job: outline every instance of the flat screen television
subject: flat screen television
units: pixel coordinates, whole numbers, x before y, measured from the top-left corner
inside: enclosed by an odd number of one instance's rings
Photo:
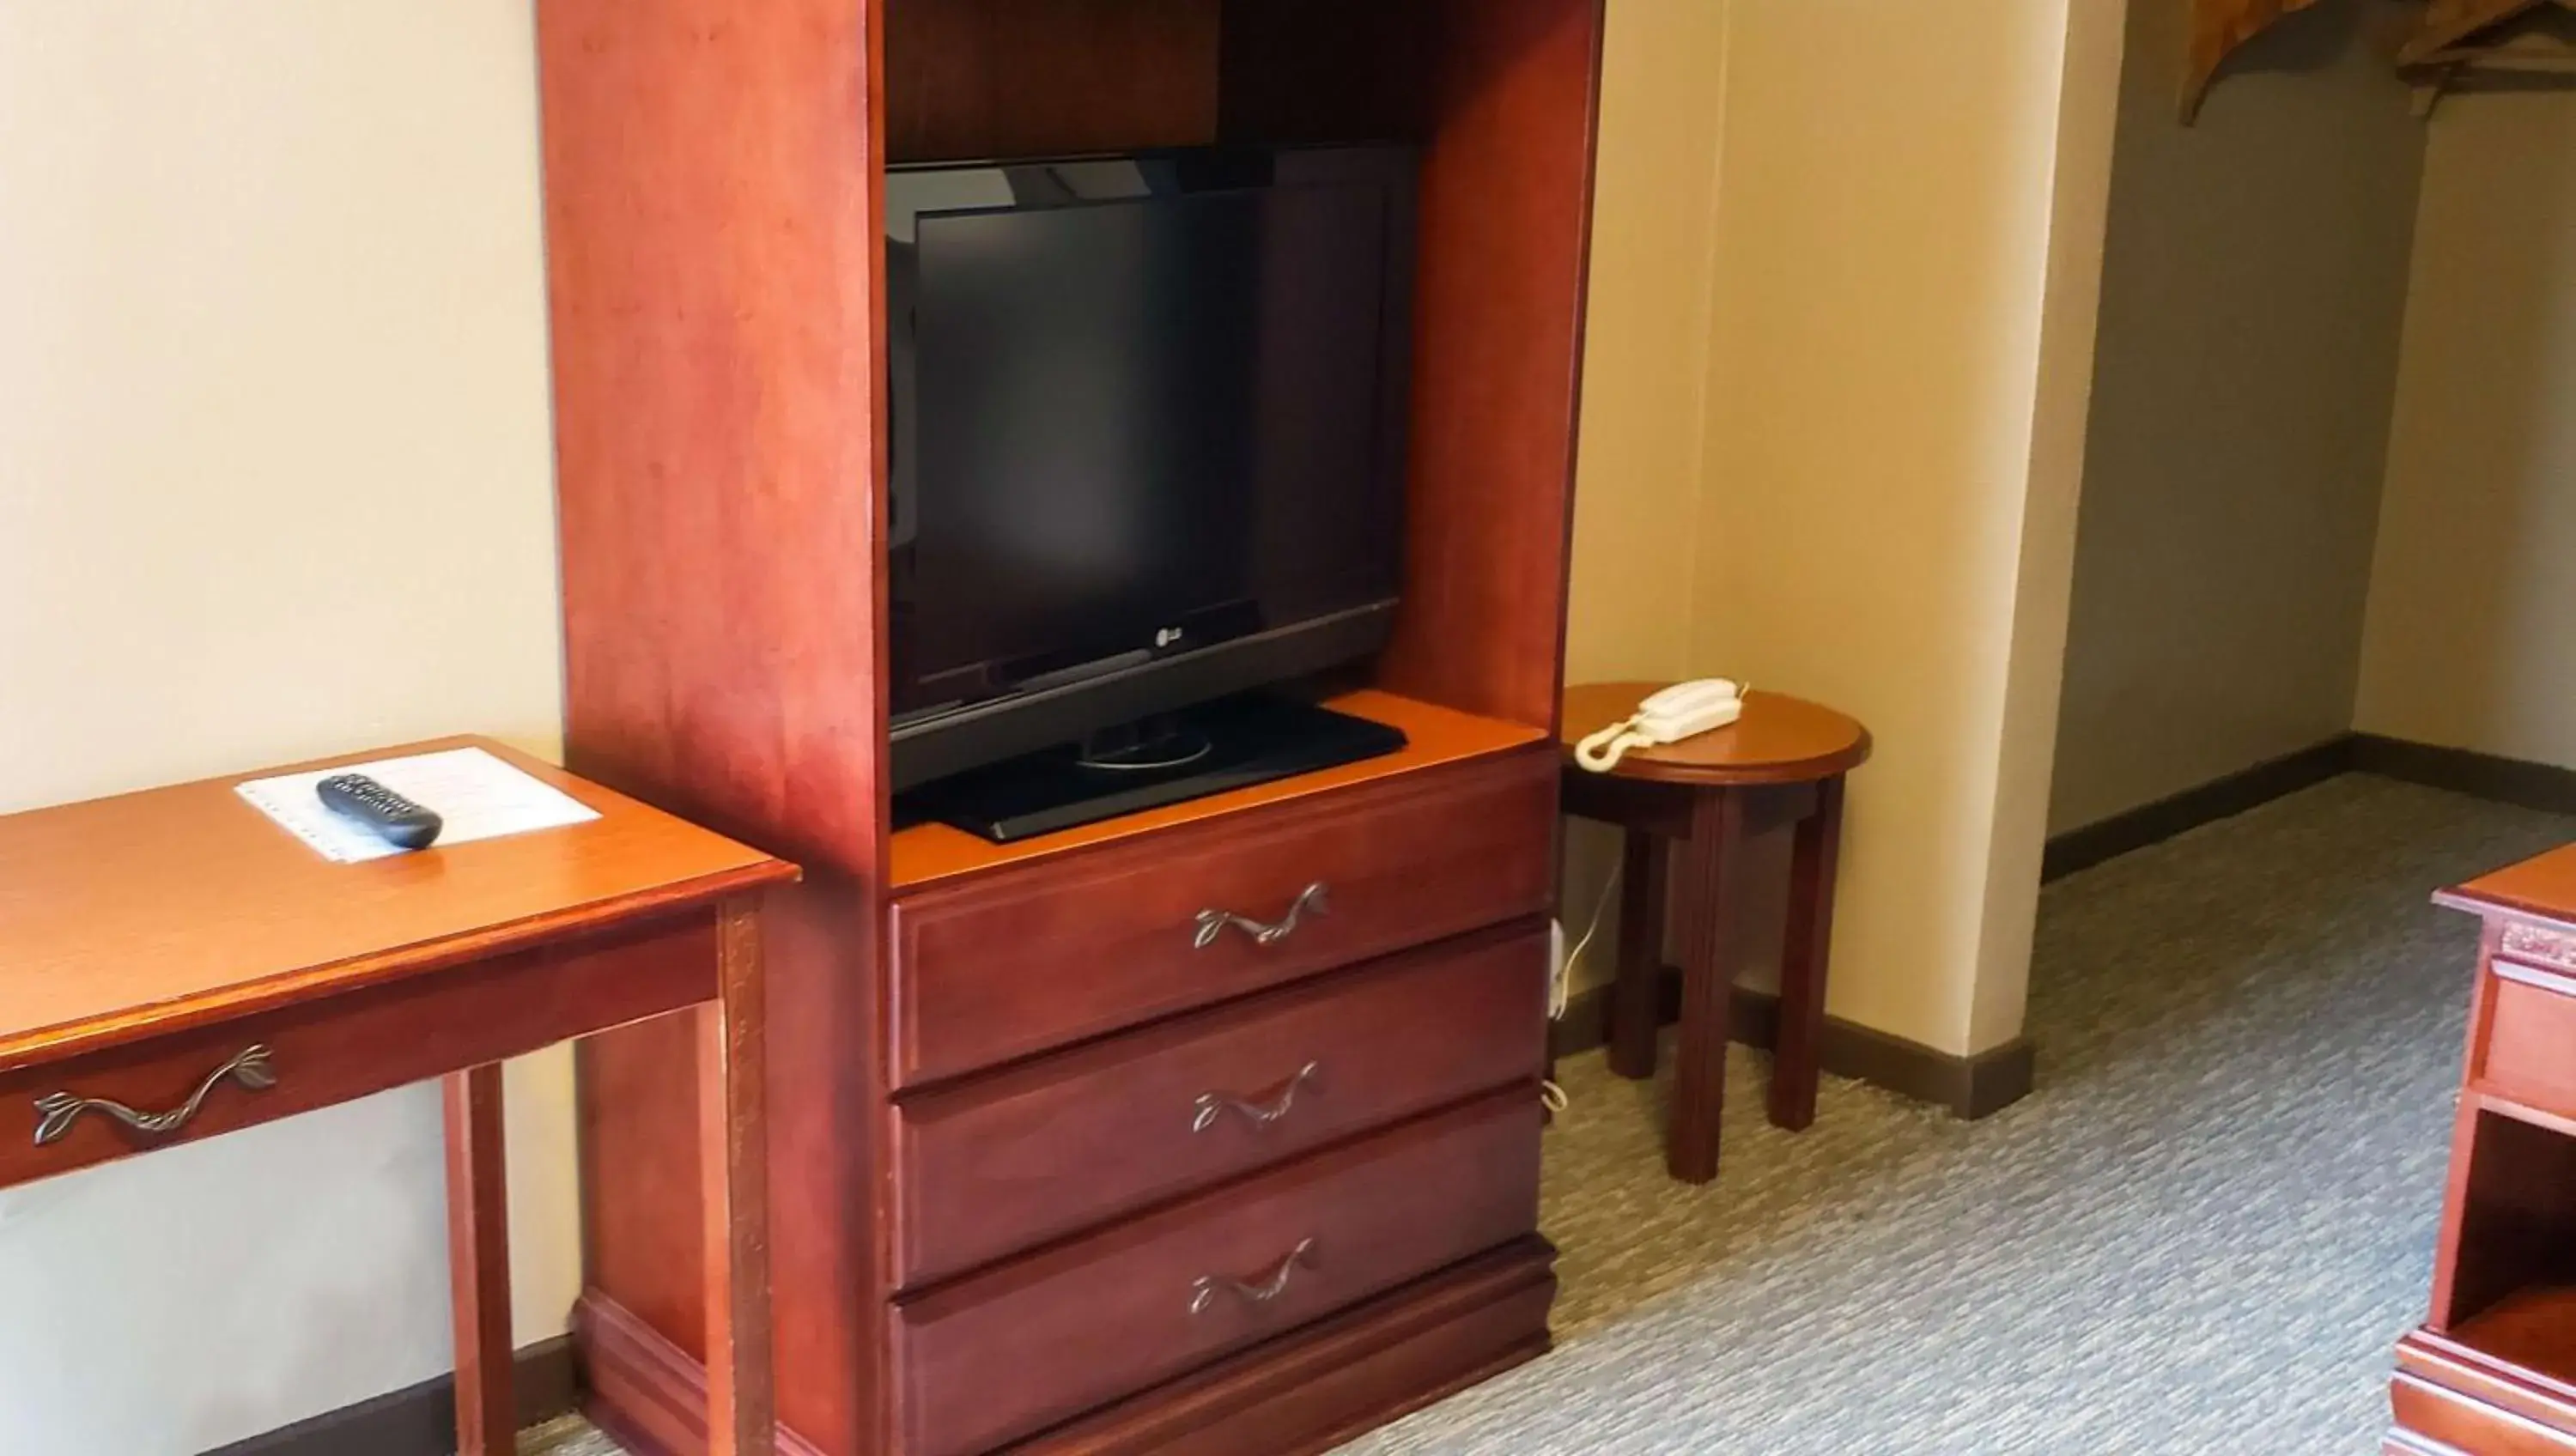
[[[1409,148],[1216,148],[1057,160],[890,168],[885,182],[890,382],[890,570],[892,773],[897,790],[1248,688],[1325,671],[1383,646],[1396,602],[1401,563],[1416,162]]]

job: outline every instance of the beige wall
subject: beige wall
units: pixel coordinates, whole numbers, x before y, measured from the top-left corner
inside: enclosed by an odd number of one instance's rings
[[[2358,726],[2366,731],[2576,768],[2576,435],[2576,95],[2547,91],[2449,97],[2432,120],[2361,679]]]
[[[2390,68],[2388,31],[2421,12],[2415,5],[2337,0],[2291,18],[2247,48],[2212,94],[2197,127],[2179,127],[2174,114],[2187,8],[2173,0],[2131,0],[2104,275],[2099,347],[2050,825],[2057,831],[2090,823],[2340,734],[2350,726],[2425,134]]]
[[[231,0],[221,5],[88,0],[0,6],[0,723],[0,811],[339,749],[471,728],[547,749],[559,734],[559,689],[530,38],[526,0]],[[181,1456],[436,1375],[449,1367],[438,1104],[421,1087],[0,1195],[0,1452]],[[521,1339],[558,1332],[578,1281],[568,1075],[561,1057],[512,1066],[513,1232]]]
[[[1954,1054],[1983,1050],[2018,1034],[2040,828],[2027,786],[2046,775],[2047,737],[2028,728],[2055,718],[2056,635],[2048,604],[2065,589],[2075,474],[2066,450],[2034,451],[2082,403],[2090,351],[2051,351],[2043,379],[2043,332],[2090,331],[2088,235],[2097,239],[2118,39],[2094,0],[1893,8],[1796,0],[1736,0],[1729,47],[1695,663],[1844,706],[1871,726],[1879,750],[1853,784],[1834,949],[1832,1011]],[[2052,269],[2051,233],[2062,228],[2074,254]],[[2048,313],[2051,274],[2077,292]],[[2035,669],[2015,674],[2015,654],[2036,651]]]
[[[1709,266],[1722,89],[1710,82],[1723,51],[1725,7],[1696,0],[1610,0],[1605,37],[1567,643],[1567,680],[1676,679],[1689,675],[1697,543],[1692,527],[1699,497],[1713,271]],[[1578,937],[1604,902],[1618,859],[1616,831],[1576,820],[1568,834],[1562,911]],[[1590,950],[1573,969],[1579,987],[1607,980],[1618,914],[1609,906]]]
[[[1696,542],[1689,528],[1700,488],[1713,271],[1710,264],[1722,87],[1712,81],[1724,54],[1725,6],[1698,0],[1610,0],[1605,37],[1567,648],[1570,681],[1679,677],[1689,666]]]
[[[1613,0],[1603,191],[1596,243],[1571,673],[1725,673],[1844,705],[1877,733],[1879,756],[1855,778],[1832,978],[1834,1013],[1953,1053],[1983,1049],[2017,1034],[2055,689],[2076,475],[2069,423],[2082,418],[2118,31],[2100,0],[2053,0],[1913,10],[1789,0]],[[1655,168],[1620,166],[1643,137],[1659,148]],[[1568,890],[1570,913],[1588,912],[1598,873]],[[1689,492],[1670,487],[1665,463],[1696,460]],[[1714,167],[1714,218],[1695,177]],[[1676,373],[1705,391],[1692,408]]]

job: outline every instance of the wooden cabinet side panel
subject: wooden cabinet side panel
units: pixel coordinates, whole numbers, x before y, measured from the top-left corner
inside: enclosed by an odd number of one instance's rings
[[[773,897],[767,932],[775,1340],[780,1418],[823,1456],[879,1451],[881,1333],[872,1308],[879,1286],[873,1105],[880,912],[871,890],[884,859],[881,286],[881,16],[872,0],[539,0],[537,14],[567,687],[567,757],[586,774],[804,864],[809,883]],[[684,1028],[625,1032],[582,1055],[589,1284],[694,1354],[703,1344],[692,1048]]]
[[[788,0],[749,8],[716,0],[541,0],[538,15],[569,751],[588,773],[806,864],[863,876],[879,862],[882,819],[877,786],[883,724],[879,478],[877,181],[868,128],[871,6],[846,0]]]
[[[1421,179],[1404,603],[1380,675],[1381,686],[1455,707],[1553,729],[1558,710],[1591,205],[1602,14],[1601,0],[1425,0],[1433,19],[1428,57],[1432,109]]]

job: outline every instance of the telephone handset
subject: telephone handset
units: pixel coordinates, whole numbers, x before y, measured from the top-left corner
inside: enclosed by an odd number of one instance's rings
[[[1711,678],[1669,686],[1645,698],[1635,714],[1586,737],[1577,746],[1575,757],[1580,766],[1594,772],[1609,772],[1631,748],[1674,742],[1733,723],[1740,717],[1745,686],[1729,679]]]

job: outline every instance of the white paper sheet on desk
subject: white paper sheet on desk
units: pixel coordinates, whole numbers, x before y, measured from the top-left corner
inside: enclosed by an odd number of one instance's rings
[[[319,781],[337,774],[361,773],[442,816],[442,829],[432,848],[563,826],[598,818],[598,812],[482,749],[468,747],[246,781],[235,787],[242,797],[329,860],[346,864],[405,852],[325,807],[314,790]]]

